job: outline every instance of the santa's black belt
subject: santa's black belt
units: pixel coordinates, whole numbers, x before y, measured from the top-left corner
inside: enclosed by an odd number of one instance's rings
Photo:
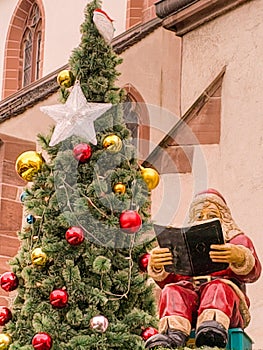
[[[235,279],[230,278],[222,276],[215,276],[207,275],[205,276],[195,276],[191,277],[189,281],[192,282],[195,287],[198,287],[205,283],[212,282],[210,281],[221,279],[226,279],[231,281],[237,285],[239,287],[241,287],[241,284]]]

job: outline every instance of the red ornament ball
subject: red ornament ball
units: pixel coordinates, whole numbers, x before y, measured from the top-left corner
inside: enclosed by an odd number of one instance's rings
[[[37,350],[50,350],[52,346],[52,340],[51,336],[47,333],[41,332],[42,333],[38,333],[33,337],[32,342],[33,348]]]
[[[1,307],[0,310],[0,326],[4,326],[5,324],[11,320],[12,316],[12,314],[10,310],[6,307]]]
[[[129,210],[125,211],[120,215],[120,216],[119,220],[120,226],[124,232],[129,233],[135,233],[139,231],[141,227],[142,223],[142,220],[140,216],[137,211]]]
[[[81,244],[84,240],[85,238],[83,230],[80,227],[72,226],[66,232],[65,236],[67,241],[70,245],[77,246]]]
[[[139,267],[142,272],[147,272],[147,268],[149,263],[150,255],[149,253],[146,253],[142,255],[139,259]]]
[[[73,149],[73,154],[76,160],[77,159],[80,163],[84,163],[88,161],[92,154],[92,149],[90,145],[85,143],[80,143],[82,144],[77,144]]]
[[[50,302],[53,307],[58,308],[63,308],[67,305],[68,299],[68,294],[65,290],[61,289],[59,289],[52,291],[50,294]]]
[[[18,279],[16,275],[12,272],[5,272],[5,273],[1,275],[0,282],[1,288],[8,292],[12,291],[16,289],[18,285]]]
[[[148,327],[146,328],[142,331],[141,336],[143,339],[145,341],[154,335],[159,333],[158,330],[153,327]]]

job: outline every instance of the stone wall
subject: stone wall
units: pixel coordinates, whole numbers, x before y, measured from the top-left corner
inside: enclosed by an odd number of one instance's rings
[[[26,183],[18,176],[15,170],[15,162],[18,156],[23,152],[29,150],[35,150],[35,143],[2,134],[0,134],[0,216],[0,274],[10,270],[7,261],[16,254],[19,246],[19,242],[17,238],[17,231],[20,230],[23,220],[23,207],[20,201],[20,195]],[[8,293],[0,289],[0,305],[8,305],[12,296],[12,293]]]

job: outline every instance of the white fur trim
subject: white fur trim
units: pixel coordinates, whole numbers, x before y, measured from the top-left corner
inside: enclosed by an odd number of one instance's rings
[[[195,197],[191,205],[191,206],[195,206],[197,203],[202,202],[208,201],[213,202],[222,206],[223,207],[227,207],[227,204],[223,201],[221,197],[217,196],[216,194],[210,193],[203,193],[205,194],[200,194]]]
[[[198,329],[203,322],[208,321],[215,320],[221,324],[228,330],[230,324],[230,320],[228,316],[223,312],[221,310],[213,309],[206,309],[199,315],[197,320],[196,329]]]
[[[159,249],[159,247],[156,247],[151,250],[150,255],[149,263],[147,269],[147,270],[149,277],[153,278],[155,281],[160,282],[164,280],[169,274],[169,273],[165,271],[164,267],[160,268],[156,268],[152,266],[151,265],[151,253],[155,250]]]
[[[233,263],[230,264],[230,267],[233,272],[238,275],[245,275],[249,274],[252,270],[255,264],[255,259],[250,249],[244,246],[240,245],[237,246],[242,249],[245,255],[245,259],[243,264],[241,265],[237,265]]]
[[[160,319],[159,324],[159,333],[166,333],[168,328],[170,329],[177,330],[181,331],[187,335],[189,335],[191,331],[191,324],[188,319],[185,318],[181,316],[175,315],[171,316],[166,316]]]
[[[156,281],[159,282],[163,281],[169,274],[170,273],[166,272],[164,268],[157,269],[153,267],[149,264],[148,267],[148,275]]]

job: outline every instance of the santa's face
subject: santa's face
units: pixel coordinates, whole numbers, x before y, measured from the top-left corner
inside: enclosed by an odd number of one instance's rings
[[[221,216],[219,208],[213,203],[205,202],[206,203],[201,203],[196,206],[193,211],[194,213],[194,221],[203,221],[212,219],[217,218],[221,219]]]

